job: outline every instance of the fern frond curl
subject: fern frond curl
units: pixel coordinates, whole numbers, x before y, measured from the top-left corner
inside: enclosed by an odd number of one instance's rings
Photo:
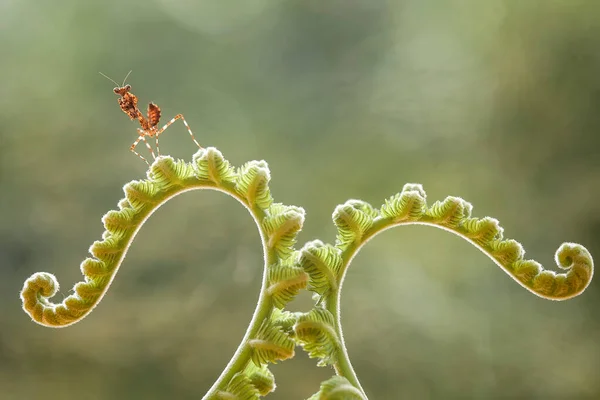
[[[267,244],[268,248],[276,251],[279,258],[284,259],[289,257],[296,242],[296,238],[304,223],[305,215],[304,209],[293,206],[288,206],[278,203],[274,203],[266,210],[266,214],[262,222],[263,227],[267,237]]]
[[[281,327],[273,324],[269,320],[265,320],[254,338],[249,340],[249,346],[253,349],[252,358],[254,364],[258,366],[269,363],[276,363],[283,360],[294,357],[294,353],[295,342],[283,331]]]
[[[471,217],[472,205],[461,198],[451,196],[428,207],[426,193],[420,184],[406,184],[401,192],[387,199],[379,210],[362,201],[352,200],[336,207],[333,217],[337,230],[335,247],[318,241],[308,243],[301,251],[300,264],[310,276],[309,290],[317,294],[317,304],[311,313],[316,313],[324,305],[328,317],[323,325],[328,329],[318,329],[316,325],[303,326],[306,316],[300,316],[295,326],[296,340],[301,343],[310,356],[321,358],[320,365],[332,363],[338,375],[344,376],[360,395],[365,396],[352,367],[344,344],[339,307],[342,283],[349,265],[363,245],[378,234],[395,226],[417,224],[434,226],[452,232],[470,242],[490,258],[510,276],[529,291],[546,299],[563,300],[576,296],[586,289],[593,275],[593,261],[588,251],[579,244],[565,243],[558,250],[555,257],[559,267],[568,271],[560,274],[546,270],[536,261],[523,259],[525,252],[521,244],[513,240],[504,238],[502,229],[496,219],[488,217],[480,218]],[[331,340],[326,336],[330,329],[332,333]]]
[[[260,398],[260,392],[253,384],[250,378],[243,373],[237,373],[229,383],[226,389],[217,391],[216,395],[210,397],[220,400],[256,400]]]
[[[281,309],[295,297],[301,289],[306,288],[308,281],[308,275],[300,268],[285,263],[281,263],[270,266],[268,270],[268,279],[267,294],[272,297],[275,306]]]
[[[361,391],[354,387],[346,378],[339,376],[335,376],[321,383],[319,392],[309,398],[308,400],[367,400],[362,394]]]
[[[299,316],[295,325],[294,324],[295,339],[307,352],[310,358],[319,358],[318,366],[324,366],[332,364],[336,361],[337,352],[341,347],[340,339],[336,331],[334,315],[329,311],[321,307],[317,306],[309,312]]]
[[[274,376],[270,370],[265,366],[267,365],[257,366],[252,362],[248,364],[244,373],[250,380],[252,384],[258,391],[261,396],[265,396],[270,393],[274,391],[276,387]]]
[[[328,291],[333,291],[337,290],[340,270],[343,262],[341,256],[341,251],[336,247],[326,244],[319,240],[315,240],[305,244],[301,250],[301,254],[299,264],[310,275],[309,290],[322,295]]]
[[[236,183],[236,190],[242,197],[246,199],[248,204],[252,207],[256,205],[262,209],[267,209],[273,202],[268,185],[271,178],[269,170],[266,161],[251,161],[240,167],[238,174],[238,179]]]
[[[336,241],[336,246],[343,249],[352,244],[360,241],[363,237],[365,233],[372,225],[378,213],[370,204],[360,200],[348,200],[347,202],[336,207],[332,216],[334,223],[338,230]]]
[[[427,210],[426,203],[426,194],[421,185],[419,184],[405,184],[401,192],[389,198],[381,208],[380,213],[382,217],[392,219],[396,222],[414,221],[419,219],[424,215]]]
[[[517,282],[534,294],[551,300],[563,300],[579,295],[587,287],[593,275],[593,261],[588,251],[581,245],[570,243],[563,244],[557,253],[556,259],[559,267],[566,269],[566,273],[559,274],[546,270],[538,263],[532,260],[524,260],[525,251],[518,241],[503,238],[503,230],[496,219],[488,217],[480,218],[471,218],[472,205],[461,198],[451,196],[428,207],[426,201],[426,194],[421,185],[415,184],[406,184],[401,192],[385,201],[381,208],[366,230],[355,225],[347,224],[348,230],[338,229],[336,247],[340,248],[344,262],[340,276],[342,280],[348,264],[362,245],[379,233],[394,226],[410,224],[418,224],[429,225],[444,229],[462,237],[473,244],[490,258]],[[371,216],[378,212],[374,209],[362,204],[362,209],[373,209]],[[353,246],[347,246],[351,241],[355,242]]]
[[[293,247],[304,220],[304,209],[274,203],[269,189],[270,173],[265,161],[251,161],[236,171],[217,149],[209,147],[198,151],[190,163],[168,157],[158,157],[147,172],[147,179],[129,182],[124,187],[125,198],[118,202],[118,209],[109,211],[102,219],[105,229],[100,240],[93,243],[89,250],[92,256],[83,261],[79,267],[85,279],[75,285],[73,293],[57,304],[49,300],[58,293],[59,285],[53,274],[38,272],[25,281],[21,296],[24,311],[37,323],[51,327],[63,327],[76,323],[88,315],[104,296],[124,259],[131,244],[144,223],[162,204],[181,193],[197,189],[211,189],[226,193],[240,202],[250,213],[257,225],[264,251],[265,265],[261,293],[256,309],[242,343],[225,370],[204,398],[256,399],[275,388],[271,373],[261,365],[294,356],[295,343],[290,337],[295,317],[281,312],[277,321],[270,317],[276,314],[276,306],[282,307],[307,284],[308,276],[302,269],[294,266],[298,253]],[[259,367],[255,369],[249,368],[253,358]],[[268,264],[286,268],[269,270]],[[267,283],[272,284],[268,294]]]
[[[222,186],[228,183],[233,183],[237,178],[237,174],[235,170],[223,156],[219,150],[213,147],[209,147],[205,149],[201,149],[196,153],[194,154],[192,163],[197,177],[200,181],[212,183],[219,186]]]

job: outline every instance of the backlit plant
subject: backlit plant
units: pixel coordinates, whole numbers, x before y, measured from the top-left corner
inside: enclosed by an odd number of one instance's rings
[[[565,242],[556,252],[556,264],[566,271],[559,274],[545,269],[536,261],[524,259],[524,250],[518,242],[503,237],[503,230],[496,219],[471,217],[472,205],[459,197],[449,197],[428,206],[425,192],[420,184],[406,184],[402,190],[386,200],[377,208],[361,200],[350,200],[336,207],[333,213],[333,221],[337,229],[336,241],[332,245],[316,239],[296,249],[296,238],[303,225],[305,214],[303,208],[275,203],[269,190],[270,173],[266,161],[251,161],[238,168],[233,168],[217,149],[209,147],[196,152],[191,163],[160,156],[149,169],[147,180],[133,181],[124,186],[125,198],[118,202],[118,210],[109,211],[102,219],[106,229],[100,241],[94,242],[90,248],[91,257],[80,263],[84,280],[74,286],[73,293],[58,304],[49,301],[59,290],[58,280],[51,273],[37,272],[25,282],[21,295],[24,310],[39,324],[51,327],[64,327],[76,323],[88,315],[104,296],[125,258],[128,249],[142,225],[159,207],[178,194],[195,189],[212,189],[228,194],[239,201],[251,214],[259,229],[264,255],[264,271],[258,304],[248,328],[237,350],[226,368],[203,399],[249,400],[261,398],[275,389],[274,375],[268,370],[268,365],[294,357],[296,347],[301,346],[321,366],[332,366],[335,372],[333,377],[323,382],[311,400],[367,399],[353,369],[345,347],[340,319],[340,300],[342,284],[350,262],[366,242],[386,229],[400,225],[419,224],[441,228],[462,237],[479,249],[524,288],[541,297],[553,300],[568,299],[583,293],[593,276],[593,262],[590,254],[582,245]],[[314,293],[315,305],[308,313],[286,312],[285,307],[303,289]]]

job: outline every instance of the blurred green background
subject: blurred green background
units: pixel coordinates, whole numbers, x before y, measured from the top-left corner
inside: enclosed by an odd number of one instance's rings
[[[272,171],[272,192],[277,202],[305,207],[308,216],[298,244],[317,238],[333,243],[335,232],[330,215],[336,205],[354,197],[379,205],[407,182],[422,182],[431,202],[454,194],[474,203],[474,216],[496,216],[505,228],[505,236],[522,241],[530,256],[555,271],[554,252],[563,241],[581,242],[600,261],[600,2],[592,0],[505,1],[343,0],[150,1],[0,0],[0,396],[1,400],[200,399],[220,374],[243,336],[256,302],[262,270],[261,246],[253,221],[234,200],[215,192],[190,192],[168,203],[144,226],[107,296],[87,319],[65,330],[36,326],[21,309],[18,294],[25,279],[38,270],[55,273],[63,287],[58,302],[81,277],[79,265],[103,230],[99,217],[116,206],[126,182],[144,177],[146,165],[127,149],[136,137],[136,126],[119,109],[113,86],[98,70],[119,81],[132,69],[129,80],[143,108],[151,100],[162,106],[164,122],[181,111],[203,146],[217,146],[236,167],[251,159],[267,159]],[[342,301],[343,322],[349,352],[363,386],[372,399],[600,399],[600,282],[594,281],[582,297],[559,303],[542,300],[525,291],[476,249],[454,235],[428,227],[411,226],[386,232],[363,249],[349,270]],[[299,348],[295,359],[272,367],[279,387],[270,399],[308,398],[333,371],[318,367]],[[179,121],[161,137],[161,151],[189,161],[196,148]],[[304,294],[290,306],[294,310],[308,310],[311,296]]]

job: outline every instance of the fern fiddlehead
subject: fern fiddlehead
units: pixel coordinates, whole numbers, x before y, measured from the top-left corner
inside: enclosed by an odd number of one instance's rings
[[[465,239],[478,248],[523,287],[538,296],[552,300],[565,300],[581,294],[588,287],[593,275],[593,260],[586,248],[576,243],[563,243],[554,255],[558,267],[567,271],[559,274],[545,269],[537,261],[524,259],[524,250],[520,243],[503,237],[503,230],[496,219],[488,217],[478,219],[471,217],[472,205],[459,197],[451,197],[427,207],[426,194],[420,184],[406,184],[401,192],[391,197],[378,209],[361,200],[350,200],[336,207],[332,217],[337,229],[335,246],[316,240],[306,244],[301,250],[299,265],[310,277],[308,286],[319,298],[314,310],[299,318],[298,325],[302,319],[310,319],[310,314],[319,309],[324,317],[318,318],[319,322],[311,325],[310,335],[297,334],[296,339],[305,349],[311,357],[320,359],[318,365],[332,365],[343,380],[330,379],[315,396],[319,399],[356,398],[350,393],[337,397],[329,395],[333,387],[345,388],[349,383],[366,398],[350,362],[344,343],[340,317],[340,290],[349,265],[362,246],[379,233],[396,226],[415,224],[431,225],[453,233]]]
[[[49,299],[59,291],[58,281],[51,273],[38,272],[26,280],[21,295],[24,309],[36,323],[50,327],[65,327],[80,321],[92,311],[107,291],[126,255],[128,249],[144,222],[165,202],[183,192],[198,189],[210,189],[223,192],[233,197],[246,207],[257,224],[264,250],[265,268],[261,292],[255,312],[242,342],[226,369],[206,395],[205,399],[256,399],[275,389],[273,376],[265,365],[294,356],[295,344],[283,329],[282,314],[275,307],[283,308],[308,283],[307,274],[290,260],[297,256],[293,248],[304,221],[304,209],[274,203],[269,189],[270,173],[265,161],[250,161],[236,171],[216,148],[206,148],[197,152],[191,164],[174,160],[170,157],[159,157],[148,171],[148,179],[129,183],[124,187],[125,197],[118,203],[119,209],[108,212],[102,219],[106,229],[100,241],[96,241],[90,248],[91,257],[82,262],[81,269],[85,279],[74,286],[74,293],[57,305]]]
[[[102,220],[106,229],[100,241],[96,241],[90,248],[91,257],[82,262],[80,267],[85,280],[74,285],[74,293],[58,304],[49,301],[59,290],[58,282],[52,274],[40,272],[26,280],[21,295],[24,309],[36,323],[51,327],[64,327],[75,323],[87,316],[100,301],[108,289],[125,257],[128,249],[142,225],[162,204],[181,193],[197,189],[210,189],[220,191],[233,197],[246,207],[257,224],[264,252],[265,270],[257,307],[242,342],[225,370],[204,398],[213,399],[254,400],[266,395],[276,389],[273,375],[267,368],[268,364],[294,357],[294,345],[301,345],[311,358],[317,358],[320,366],[332,365],[338,374],[322,383],[320,389],[310,400],[367,399],[353,370],[344,344],[339,307],[342,284],[349,264],[365,243],[384,230],[400,225],[415,224],[431,225],[459,235],[477,247],[523,287],[541,297],[553,300],[563,300],[576,296],[585,290],[593,275],[593,261],[588,251],[581,245],[565,242],[556,253],[556,263],[567,272],[558,274],[544,269],[536,261],[524,259],[524,250],[517,241],[505,239],[497,220],[487,217],[478,219],[471,217],[472,206],[460,198],[451,196],[428,207],[424,189],[418,184],[407,184],[400,193],[391,197],[378,209],[361,200],[351,200],[335,208],[333,219],[338,231],[334,246],[317,240],[305,244],[300,251],[295,250],[296,237],[304,222],[304,212],[302,208],[274,203],[269,189],[270,173],[265,161],[252,161],[235,170],[216,148],[207,148],[195,153],[192,164],[174,160],[170,157],[159,157],[148,171],[148,179],[129,183],[124,187],[125,197],[118,203],[119,209],[107,212]],[[308,287],[318,300],[314,308],[306,313],[292,313],[282,310],[299,291]]]

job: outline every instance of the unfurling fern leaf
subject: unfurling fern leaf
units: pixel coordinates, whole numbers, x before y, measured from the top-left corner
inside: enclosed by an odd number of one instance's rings
[[[470,217],[472,209],[472,205],[461,198],[450,196],[442,201],[437,201],[427,210],[426,215],[435,221],[439,225],[451,228],[457,228],[465,219]]]
[[[533,290],[547,298],[555,300],[562,300],[576,296],[584,291],[590,283],[593,276],[593,259],[587,249],[580,245],[575,243],[563,243],[556,252],[555,257],[556,263],[561,268],[569,271],[566,273],[557,274],[552,271],[543,271],[533,279]]]
[[[290,336],[294,335],[293,327],[297,320],[298,316],[303,313],[297,312],[293,312],[285,311],[275,308],[271,315],[271,323],[276,326],[281,327],[282,331]]]
[[[209,147],[205,149],[201,149],[194,154],[192,164],[195,170],[196,176],[200,181],[207,182],[211,182],[217,185],[234,182],[237,176],[235,170],[223,156],[219,150],[213,147]]]
[[[266,161],[250,161],[238,169],[238,178],[236,182],[236,190],[247,202],[250,207],[257,206],[265,211],[271,205],[273,201],[268,185],[270,178],[270,172]]]
[[[351,385],[349,381],[345,378],[340,376],[335,376],[321,383],[319,392],[309,398],[308,400],[367,400],[362,394],[360,390]]]
[[[112,264],[119,260],[124,252],[125,248],[124,244],[121,242],[119,237],[110,235],[101,241],[95,241],[90,247],[89,251],[93,256],[107,264]]]
[[[485,217],[483,218],[467,218],[460,226],[459,232],[474,242],[480,245],[486,244],[494,240],[502,240],[503,236],[503,228],[499,226],[499,222],[497,219],[489,217]]]
[[[268,369],[266,365],[261,366],[257,366],[252,362],[247,365],[244,373],[250,380],[252,384],[258,391],[261,396],[265,396],[270,393],[274,391],[276,387],[275,383],[274,376]]]
[[[274,305],[278,308],[282,308],[294,298],[300,290],[306,288],[308,280],[308,276],[304,270],[284,262],[273,265],[268,268],[268,278],[267,294],[272,297]]]
[[[295,353],[294,351],[295,343],[280,327],[273,324],[269,320],[265,320],[262,324],[257,333],[255,338],[249,340],[248,343],[252,350],[252,361],[258,366],[269,363],[273,363],[293,357]]]
[[[298,232],[301,230],[304,222],[305,212],[303,208],[292,206],[287,206],[280,203],[275,203],[270,206],[266,212],[266,216],[263,218],[262,225],[267,236],[267,247],[276,251],[278,257],[284,259],[290,256],[293,251],[293,246],[295,245]]]
[[[160,199],[155,198],[160,194],[159,188],[152,182],[148,180],[135,181],[135,179],[123,187],[127,201],[136,212],[143,212],[157,203]]]
[[[216,392],[215,399],[222,400],[258,400],[260,396],[259,390],[254,386],[250,378],[243,373],[236,373],[225,389]]]
[[[105,214],[102,219],[106,231],[119,236],[124,236],[132,233],[136,229],[138,221],[136,218],[137,214],[131,207],[127,207],[119,210],[112,210]]]
[[[455,233],[475,244],[507,273],[530,291],[547,299],[562,300],[576,296],[585,290],[593,276],[593,262],[590,254],[582,245],[564,243],[556,252],[556,263],[567,272],[558,274],[544,269],[537,261],[523,259],[524,251],[519,242],[503,239],[503,231],[497,220],[488,217],[479,219],[471,217],[472,206],[461,198],[449,197],[427,208],[426,195],[421,185],[408,183],[400,193],[388,199],[379,211],[361,200],[350,200],[334,209],[333,220],[337,228],[336,245],[332,246],[317,240],[306,244],[300,252],[295,250],[296,237],[304,222],[304,212],[302,208],[273,203],[269,188],[270,174],[266,161],[250,161],[236,171],[215,147],[198,150],[190,164],[168,157],[158,157],[148,171],[146,180],[134,181],[124,186],[125,198],[119,201],[117,210],[108,212],[102,219],[106,232],[89,248],[93,257],[85,259],[80,267],[85,279],[75,285],[71,294],[57,305],[48,299],[58,292],[58,282],[52,274],[36,273],[26,281],[21,294],[24,310],[39,324],[55,327],[67,326],[84,318],[94,308],[108,288],[137,232],[150,214],[166,201],[178,194],[194,189],[213,189],[226,193],[245,205],[258,225],[264,251],[265,267],[262,290],[254,315],[242,342],[228,366],[203,399],[255,400],[275,390],[273,375],[265,365],[293,357],[296,344],[303,346],[311,358],[319,358],[318,366],[333,365],[338,376],[323,382],[319,392],[311,400],[365,400],[366,396],[352,368],[344,345],[339,313],[340,290],[344,272],[360,247],[373,236],[395,225],[416,223],[437,226]],[[307,286],[315,293],[317,305],[308,313],[282,311],[283,307]]]
[[[511,239],[505,240],[499,240],[493,241],[489,243],[490,252],[491,256],[497,260],[503,265],[509,265],[514,263],[522,259],[525,252],[521,244],[516,241]]]
[[[378,212],[369,204],[363,201],[357,200],[348,200],[347,202],[336,207],[332,215],[333,221],[337,228],[336,246],[343,250],[348,246],[361,240],[366,231],[372,226],[374,219],[378,216]]]
[[[336,290],[342,261],[340,250],[336,247],[326,244],[319,240],[315,240],[306,244],[301,250],[299,265],[310,275],[309,286],[309,290],[322,295],[329,290]]]
[[[187,180],[192,179],[196,179],[193,166],[182,160],[175,161],[171,156],[161,156],[152,164],[147,174],[148,178],[162,190],[164,191],[168,191],[183,184]]]
[[[386,200],[380,211],[381,216],[385,218],[390,219],[394,222],[415,221],[419,220],[427,211],[426,198],[425,192],[420,184],[405,184],[401,193],[399,193]]]
[[[334,316],[327,310],[318,306],[307,313],[299,315],[296,323],[294,326],[295,338],[308,354],[310,358],[319,358],[318,366],[325,366],[335,362],[337,352],[341,347],[339,338],[336,333]]]

